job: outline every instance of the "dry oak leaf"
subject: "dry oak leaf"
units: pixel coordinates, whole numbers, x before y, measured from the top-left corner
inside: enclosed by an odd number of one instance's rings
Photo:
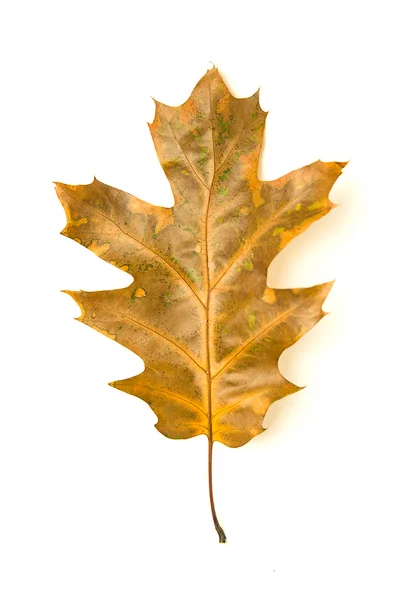
[[[321,307],[332,285],[328,283],[304,289],[272,289],[266,287],[267,270],[276,255],[295,237],[334,206],[327,195],[346,163],[318,161],[272,181],[260,181],[257,175],[266,115],[259,105],[258,92],[248,98],[238,99],[231,95],[215,67],[197,84],[188,100],[178,107],[171,107],[156,101],[156,114],[150,129],[159,159],[172,188],[175,203],[172,208],[154,206],[97,180],[87,185],[56,184],[56,191],[67,213],[67,224],[62,234],[78,242],[111,264],[133,275],[134,281],[128,288],[94,292],[68,292],[82,308],[79,320],[135,352],[144,360],[146,370],[137,376],[112,383],[114,387],[145,400],[157,416],[156,428],[168,438],[179,439],[205,434],[209,441],[209,491],[213,519],[221,543],[227,540],[215,513],[212,484],[212,450],[215,440],[230,447],[240,447],[264,431],[263,418],[273,402],[300,389],[281,375],[277,365],[280,354],[314,326],[324,314]]]

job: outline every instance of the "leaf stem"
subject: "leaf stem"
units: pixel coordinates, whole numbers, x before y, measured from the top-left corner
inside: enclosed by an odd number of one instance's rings
[[[209,437],[208,442],[209,447],[208,456],[208,471],[209,489],[209,493],[211,509],[213,519],[215,527],[219,537],[219,543],[226,543],[226,536],[222,528],[219,523],[216,513],[214,502],[213,493],[212,470],[212,461],[213,441]]]

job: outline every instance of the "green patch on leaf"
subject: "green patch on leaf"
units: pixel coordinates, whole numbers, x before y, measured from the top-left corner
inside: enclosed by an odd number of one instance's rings
[[[219,131],[217,140],[217,144],[220,145],[228,138],[231,136],[231,131],[230,129],[233,119],[232,115],[226,122],[223,118],[220,114],[219,116],[218,114],[217,119],[219,126]]]
[[[252,312],[251,312],[248,317],[248,326],[251,331],[255,330],[256,326],[255,314]]]
[[[226,169],[218,176],[218,180],[221,181],[225,181],[230,173],[231,171],[231,167],[230,167]]]
[[[143,263],[138,265],[137,270],[140,272],[145,272],[154,267],[153,263]]]
[[[160,295],[160,299],[162,302],[164,307],[168,307],[173,302],[173,298],[172,293],[168,291],[169,292],[163,293],[165,294]]]
[[[199,276],[197,276],[194,270],[195,269],[188,269],[187,272],[187,274],[190,280],[195,283],[199,281]]]
[[[248,271],[252,271],[253,269],[253,263],[247,258],[243,260],[242,266]]]
[[[227,335],[229,333],[228,329],[224,326],[222,322],[218,322],[216,325],[216,327],[217,331]]]
[[[207,148],[205,147],[201,147],[200,150],[200,158],[198,161],[198,165],[199,169],[203,175],[207,175],[206,169],[207,153]]]

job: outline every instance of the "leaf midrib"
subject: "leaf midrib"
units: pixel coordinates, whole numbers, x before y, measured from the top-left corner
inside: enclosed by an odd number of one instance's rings
[[[212,102],[211,95],[210,74],[208,75],[209,103],[210,126],[213,158],[213,176],[208,195],[205,219],[205,255],[207,275],[207,287],[206,310],[206,325],[205,329],[206,337],[207,385],[208,427],[208,431],[210,443],[212,443],[213,438],[212,419],[212,393],[211,370],[210,345],[210,298],[211,294],[210,277],[209,257],[208,236],[208,227],[210,203],[212,191],[216,175],[216,165],[212,114]]]
[[[210,75],[208,75],[209,99],[209,106],[210,124],[212,144],[213,160],[213,176],[209,190],[205,218],[205,246],[207,278],[206,320],[206,344],[207,368],[208,390],[208,419],[209,437],[212,444],[213,440],[213,426],[212,403],[212,383],[210,349],[211,340],[210,329],[210,305],[211,293],[214,286],[211,285],[209,259],[208,232],[210,204],[212,192],[214,187],[216,176],[231,155],[234,148],[244,128],[243,123],[238,132],[235,140],[232,144],[228,152],[217,168],[216,167],[215,144],[213,123],[212,116],[212,97],[210,81]]]

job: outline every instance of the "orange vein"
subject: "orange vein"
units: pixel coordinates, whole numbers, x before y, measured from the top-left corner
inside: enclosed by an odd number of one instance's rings
[[[226,369],[229,364],[238,356],[246,350],[250,344],[252,344],[255,340],[277,324],[285,318],[289,314],[307,302],[308,301],[304,301],[294,307],[292,307],[277,318],[271,322],[263,329],[251,338],[247,344],[241,348],[235,353],[231,356],[229,360],[217,371],[212,378],[213,381],[222,371]]]
[[[138,385],[137,387],[138,391],[143,390],[147,390],[145,389],[152,390],[165,394],[175,398],[183,402],[194,407],[195,408],[200,412],[206,416],[207,416],[207,413],[194,403],[183,397],[173,393],[172,392],[161,389],[143,385]]]
[[[209,256],[208,231],[208,223],[211,195],[216,174],[216,168],[212,116],[211,90],[210,81],[210,74],[207,79],[209,88],[209,100],[210,122],[211,137],[213,156],[213,177],[210,188],[207,203],[205,218],[205,252],[206,260],[207,282],[206,316],[206,345],[207,367],[208,389],[208,415],[210,438],[212,438],[212,421],[211,414],[212,410],[211,389],[211,371],[210,348],[210,298],[211,292],[210,279]]]
[[[187,155],[182,147],[180,143],[170,122],[169,122],[162,109],[160,109],[172,133],[175,140],[186,160],[188,164],[191,168],[198,179],[202,184],[205,188],[209,190],[208,186],[205,183],[201,178],[190,161]]]
[[[229,411],[230,410],[234,407],[248,399],[252,398],[264,391],[266,391],[266,384],[265,384],[259,388],[255,393],[246,395],[239,400],[233,403],[234,404],[227,405],[219,411],[213,415],[213,419],[214,419],[225,412]]]
[[[243,131],[245,125],[243,120],[242,125],[237,134],[233,142],[227,155],[226,156],[217,168],[216,171],[217,172],[225,165],[228,159],[231,155],[238,140]]]
[[[161,332],[148,326],[141,322],[117,310],[112,307],[109,307],[99,304],[102,308],[106,309],[106,311],[115,313],[122,316],[123,318],[133,322],[142,327],[161,337],[174,346],[179,350],[185,354],[204,372],[206,372],[204,368],[197,361],[193,356],[176,342],[166,336]]]
[[[249,251],[250,247],[256,239],[266,233],[271,226],[279,217],[284,211],[288,209],[291,204],[298,203],[302,197],[305,193],[309,192],[309,188],[307,190],[298,196],[296,196],[286,204],[276,213],[265,222],[264,226],[256,230],[245,245],[234,256],[213,283],[211,289],[214,289],[219,282],[229,270],[234,263],[240,258],[240,256]],[[268,182],[261,182],[262,184]]]

